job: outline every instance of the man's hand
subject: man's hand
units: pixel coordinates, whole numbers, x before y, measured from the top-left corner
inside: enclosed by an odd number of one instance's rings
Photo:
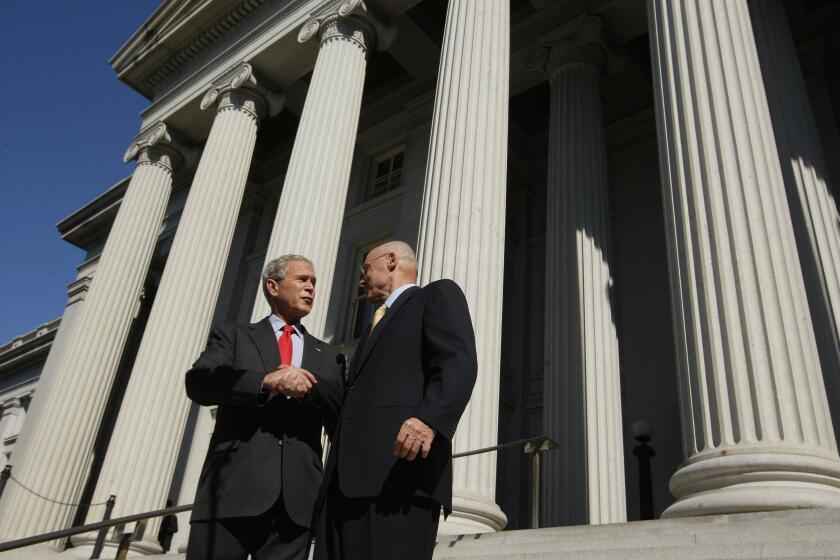
[[[313,374],[304,369],[286,365],[282,365],[276,370],[265,375],[262,386],[273,394],[281,394],[297,398],[304,397],[317,382]]]
[[[409,461],[414,460],[419,452],[423,458],[427,458],[432,443],[437,431],[415,417],[406,420],[402,425],[397,436],[394,447],[394,455]]]

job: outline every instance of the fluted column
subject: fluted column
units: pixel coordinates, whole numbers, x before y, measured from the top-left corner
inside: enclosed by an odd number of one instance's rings
[[[450,0],[448,7],[436,93],[418,242],[418,260],[421,286],[441,278],[451,278],[461,286],[466,295],[475,329],[478,360],[478,379],[469,404],[460,422],[453,444],[453,452],[461,452],[497,444],[502,322],[502,295],[504,268],[509,62],[509,0]],[[474,533],[502,530],[507,518],[495,502],[496,455],[487,453],[454,460],[453,513],[440,527],[440,534]]]
[[[361,0],[348,0],[327,5],[325,10],[315,13],[299,32],[299,41],[304,42],[318,35],[320,47],[281,194],[277,212],[266,253],[266,261],[288,253],[302,254],[314,262],[318,276],[318,302],[304,322],[315,336],[323,336],[340,235],[358,125],[368,53],[386,29],[367,11]],[[259,320],[269,313],[268,304],[258,289],[251,320]]]
[[[173,168],[183,161],[182,153],[175,149],[171,133],[162,122],[138,137],[126,153],[126,161],[137,158],[138,162],[105,244],[83,309],[61,360],[48,362],[53,369],[42,374],[52,379],[47,403],[39,403],[38,414],[29,416],[27,431],[32,437],[12,460],[16,477],[32,489],[59,502],[74,503],[78,501],[90,469],[94,442],[132,321],[138,308],[140,294],[159,234],[161,223],[171,189]],[[7,539],[23,537],[68,527],[76,508],[46,501],[22,490],[16,484],[8,484],[5,490],[0,508],[0,538]]]
[[[612,283],[609,260],[609,213],[606,146],[601,97],[601,75],[606,53],[600,43],[601,19],[592,17],[541,42],[535,61],[550,77],[551,95],[547,200],[545,357],[543,417],[546,433],[561,445],[559,450],[544,455],[542,526],[588,523],[614,523],[626,521],[618,345],[616,323],[611,297]]]
[[[104,502],[111,493],[117,496],[113,517],[164,507],[170,486],[190,404],[183,390],[183,375],[204,347],[209,332],[254,149],[259,121],[267,111],[272,94],[259,87],[250,65],[242,63],[212,86],[202,101],[202,108],[217,106],[215,117],[182,213],[126,391],[94,495],[94,502]],[[156,539],[160,519],[151,520],[142,539],[132,545],[134,550],[147,553],[161,551]],[[89,522],[101,518],[103,508],[92,508],[88,516]]]
[[[835,438],[840,432],[840,320],[840,216],[830,188],[825,158],[796,51],[782,3],[778,0],[750,0],[749,6],[767,99],[804,277],[829,397],[834,396],[834,422]]]
[[[665,513],[666,517],[840,505],[840,468],[802,276],[746,0],[649,0],[648,7],[665,215],[686,462],[671,478],[671,490],[677,500]]]
[[[199,479],[215,424],[215,417],[216,409],[208,407],[199,407],[192,435],[180,490],[173,505],[180,505],[194,503]],[[174,536],[171,551],[185,552],[189,537],[191,510],[177,515],[179,527],[178,533]]]

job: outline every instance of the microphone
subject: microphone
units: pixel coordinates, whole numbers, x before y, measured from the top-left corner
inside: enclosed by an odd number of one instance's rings
[[[338,353],[336,356],[336,362],[340,368],[340,376],[345,386],[347,382],[347,369],[346,358],[344,354]]]

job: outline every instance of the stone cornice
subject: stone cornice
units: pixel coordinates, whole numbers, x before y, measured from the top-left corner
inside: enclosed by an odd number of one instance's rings
[[[298,41],[303,43],[309,40],[317,34],[322,44],[332,40],[342,39],[351,41],[367,52],[374,47],[381,52],[386,49],[392,44],[396,33],[395,28],[385,23],[371,11],[363,0],[333,0],[312,13],[310,18],[303,26],[298,35]]]
[[[282,110],[285,99],[282,94],[276,93],[264,85],[258,80],[253,68],[249,63],[242,61],[216,79],[201,100],[200,109],[205,110],[213,105],[218,101],[219,109],[228,106],[236,106],[252,113],[257,120],[261,119],[267,112],[269,116],[274,116]]]
[[[61,318],[57,318],[15,338],[0,346],[0,375],[11,369],[21,366],[40,356],[45,356],[48,351],[60,325]]]
[[[59,222],[56,226],[63,240],[84,250],[88,250],[107,234],[115,217],[130,180],[130,177],[126,177],[111,187],[102,194]]]
[[[274,0],[223,0],[178,2],[171,0],[164,3],[111,59],[110,63],[120,79],[125,81],[150,100],[159,88],[181,72],[214,45],[219,43],[266,5]],[[153,61],[154,65],[151,71],[143,73],[140,67]]]

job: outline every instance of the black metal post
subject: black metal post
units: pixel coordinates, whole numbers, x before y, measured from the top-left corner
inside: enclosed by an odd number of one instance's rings
[[[133,539],[133,533],[127,533],[122,535],[121,539],[118,546],[115,557],[115,560],[125,560],[127,557],[129,551],[130,545]]]
[[[11,476],[12,469],[12,465],[7,464],[0,473],[0,498],[2,496],[6,483]]]
[[[540,475],[539,452],[539,447],[533,442],[529,441],[524,445],[523,452],[530,456],[531,462],[531,528],[539,528],[539,514],[540,508],[539,504],[540,490]]]
[[[637,457],[638,461],[639,483],[639,498],[640,520],[646,520],[654,519],[654,515],[652,487],[651,458],[656,455],[654,449],[646,443],[651,440],[649,435],[637,435],[636,440],[640,443],[633,450],[633,454]]]
[[[99,559],[100,557],[109,528],[108,527],[104,527],[99,530],[91,556],[91,560]],[[115,495],[111,495],[106,503],[106,509],[102,521],[109,521],[113,510],[115,502]]]

